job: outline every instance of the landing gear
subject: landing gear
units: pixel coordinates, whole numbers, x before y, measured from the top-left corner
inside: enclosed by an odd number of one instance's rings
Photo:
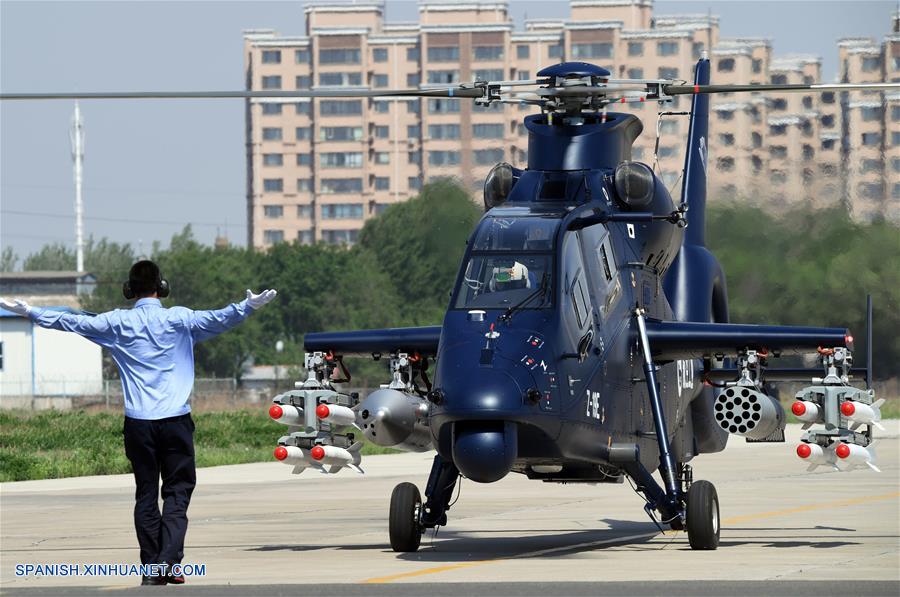
[[[692,549],[697,550],[714,550],[718,547],[720,536],[720,523],[719,504],[715,487],[711,482],[701,480],[692,483],[687,494],[686,523],[689,542]]]
[[[419,547],[424,529],[419,522],[422,509],[422,500],[419,490],[414,484],[406,482],[398,485],[394,488],[391,496],[389,520],[389,531],[391,547],[395,552],[415,552]]]

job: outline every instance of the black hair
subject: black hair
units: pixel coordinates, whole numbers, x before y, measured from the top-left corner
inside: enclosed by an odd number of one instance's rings
[[[147,297],[158,291],[161,279],[160,269],[155,263],[149,260],[142,260],[134,264],[129,271],[128,284],[131,290],[136,298],[142,298]]]

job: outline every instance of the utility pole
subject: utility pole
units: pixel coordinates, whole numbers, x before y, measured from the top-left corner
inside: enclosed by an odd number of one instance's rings
[[[79,273],[84,271],[84,249],[83,226],[83,200],[82,196],[83,176],[84,141],[84,127],[79,105],[76,101],[70,134],[70,138],[74,168],[75,196],[76,236],[76,269]]]

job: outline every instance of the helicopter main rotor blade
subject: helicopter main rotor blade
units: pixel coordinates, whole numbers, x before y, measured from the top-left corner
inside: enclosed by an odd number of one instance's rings
[[[66,92],[44,93],[0,93],[0,100],[79,100],[102,99],[242,99],[265,98],[269,99],[314,98],[368,98],[401,97],[464,98],[480,98],[484,96],[484,89],[480,87],[456,87],[454,88],[427,89],[369,90],[364,89],[334,90],[318,89],[314,90],[226,91],[189,91],[185,92],[153,91],[113,92]]]
[[[867,83],[863,84],[770,84],[710,85],[662,84],[662,91],[668,95],[683,95],[746,92],[798,92],[813,91],[817,92],[838,91],[900,89],[900,83]]]

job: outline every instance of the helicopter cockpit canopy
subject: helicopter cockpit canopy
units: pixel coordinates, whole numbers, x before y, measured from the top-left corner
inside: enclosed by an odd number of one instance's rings
[[[461,284],[456,294],[455,308],[507,308],[543,288],[549,291],[528,302],[528,308],[542,308],[550,305],[550,292],[553,246],[561,219],[554,217],[529,215],[512,217],[488,217],[483,220],[475,236],[470,257],[466,264]]]

